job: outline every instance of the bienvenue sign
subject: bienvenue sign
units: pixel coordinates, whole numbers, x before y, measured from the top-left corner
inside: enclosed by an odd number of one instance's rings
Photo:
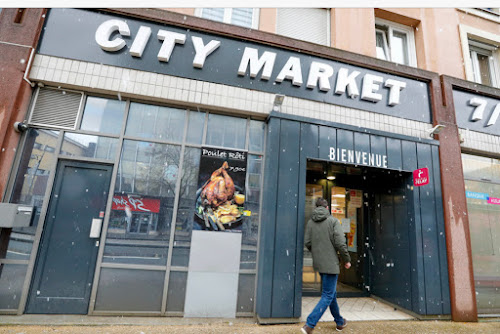
[[[330,147],[329,156],[330,161],[359,165],[374,167],[383,168],[387,168],[387,155],[367,152],[335,147]]]
[[[49,13],[38,52],[42,54],[81,60],[206,81],[335,104],[425,122],[431,122],[428,88],[426,83],[343,63],[259,44],[157,23],[138,20],[88,10],[68,9],[52,9]]]

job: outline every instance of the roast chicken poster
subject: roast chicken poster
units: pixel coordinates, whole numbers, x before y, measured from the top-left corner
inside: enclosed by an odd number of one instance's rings
[[[247,153],[242,151],[237,151],[202,147],[201,152],[200,166],[195,208],[195,221],[198,225],[196,228],[213,231],[222,231],[238,229],[249,214],[245,209],[245,187],[247,160]]]

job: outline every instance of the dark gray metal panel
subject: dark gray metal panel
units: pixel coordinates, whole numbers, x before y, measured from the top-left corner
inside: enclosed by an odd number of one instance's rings
[[[370,136],[370,141],[371,153],[382,156],[387,154],[386,138],[381,136],[371,135]],[[382,166],[382,162],[380,160],[380,164],[378,163],[375,165],[379,167]]]
[[[413,198],[413,206],[410,202],[408,211],[409,219],[409,240],[411,273],[411,292],[412,310],[419,314],[426,314],[424,270],[423,257],[422,249],[423,249],[422,239],[419,190],[415,189],[411,191],[411,187],[407,192],[409,197]],[[411,171],[417,169],[417,154],[416,143],[407,141],[402,141],[402,159],[403,169]]]
[[[338,129],[337,132],[337,147],[348,150],[353,150],[354,148],[354,132],[346,130]]]
[[[370,152],[370,135],[363,133],[358,132],[354,132],[354,150],[357,151],[366,152]]]
[[[276,212],[279,156],[280,132],[280,120],[275,118],[271,118],[268,123],[266,141],[266,151],[264,173],[264,184],[263,191],[261,223],[259,229],[259,255],[257,275],[256,314],[262,318],[267,318],[271,317],[273,270],[273,264],[275,244]]]
[[[273,318],[280,317],[292,317],[294,312],[293,307],[295,288],[295,271],[297,241],[298,197],[299,162],[297,158],[300,156],[300,123],[286,120],[281,120],[279,160],[278,165],[278,192],[277,197],[274,260],[273,276],[272,305],[271,315]],[[271,186],[269,183],[265,186]]]
[[[500,120],[497,120],[494,125],[487,126],[489,120],[498,104],[500,104],[500,99],[488,97],[481,95],[457,90],[453,90],[453,98],[456,116],[457,125],[461,128],[468,129],[475,131],[496,135],[500,135]],[[476,109],[468,102],[473,98],[479,99],[486,102],[481,120],[472,121],[472,115]]]
[[[299,182],[298,205],[297,239],[297,247],[295,263],[295,289],[294,310],[293,317],[301,317],[302,295],[302,280],[303,260],[305,213],[306,178],[307,166],[307,158],[318,158],[319,127],[318,126],[306,123],[301,123],[300,148],[300,161]]]
[[[413,136],[403,134],[393,133],[389,133],[389,132],[356,126],[335,122],[317,119],[316,118],[293,115],[273,111],[270,113],[270,117],[276,117],[276,118],[292,120],[296,121],[309,123],[327,127],[339,129],[343,129],[355,132],[359,132],[391,138],[416,142],[439,146],[439,141],[429,138],[420,138],[422,137],[417,138]]]
[[[401,140],[397,139],[387,138],[386,141],[387,146],[387,150],[388,168],[392,169],[401,170],[403,169],[402,159],[401,144]]]
[[[93,11],[73,9],[52,9],[46,19],[38,53],[58,57],[88,61],[99,64],[104,64],[218,83],[291,96],[359,109],[425,122],[431,122],[430,98],[427,83],[318,57],[265,45],[192,30],[176,26],[169,26],[154,22],[142,21],[138,19]],[[362,91],[362,83],[366,74],[378,76],[383,83],[390,79],[404,82],[406,86],[400,93],[400,104],[388,106],[389,89],[382,83],[377,91],[383,98],[377,103],[360,99],[361,95],[352,99],[346,94],[339,95],[332,92],[340,68],[345,68],[351,73],[355,71],[361,72],[355,79],[357,85]],[[131,36],[121,36],[127,45],[118,52],[103,51],[95,41],[96,30],[102,23],[111,19],[125,19],[131,31]],[[276,53],[276,58],[270,80],[260,80],[261,73],[254,79],[249,78],[248,72],[245,76],[238,76],[239,65],[246,47],[256,48],[260,57],[265,52]],[[330,80],[332,89],[327,92],[307,88],[305,84],[312,62],[318,62],[329,65],[335,70]],[[159,62],[157,55],[163,43],[157,36],[159,29],[186,35],[185,44],[176,44],[168,62]],[[293,85],[288,79],[279,84],[275,79],[290,57],[299,58],[304,83],[299,87]],[[195,68],[193,62],[195,51],[192,40],[194,36],[202,38],[205,45],[212,40],[221,41],[220,46],[206,59],[203,69]],[[152,33],[141,57],[131,57],[129,50],[140,26],[151,27]]]
[[[422,223],[423,258],[424,262],[425,280],[426,314],[441,314],[442,310],[441,303],[442,298],[441,293],[441,281],[439,257],[439,247],[437,238],[438,230],[437,231],[435,196],[434,186],[435,180],[433,169],[431,149],[429,145],[417,143],[417,156],[419,168],[427,167],[429,170],[429,184],[419,187],[420,195],[420,203]]]
[[[441,278],[442,302],[442,310],[443,314],[451,314],[449,283],[447,255],[444,216],[444,211],[442,197],[440,173],[440,168],[439,151],[438,147],[432,147],[433,173],[436,207],[437,225],[439,256],[439,262]]]
[[[391,264],[391,269],[394,269],[393,274],[398,283],[396,290],[397,291],[395,303],[407,309],[411,309],[411,272],[409,238],[409,225],[408,212],[409,206],[413,206],[413,203],[408,201],[406,186],[412,175],[408,173],[394,173],[399,176],[394,176],[396,182],[392,188],[394,208],[394,225],[395,229],[392,244],[395,250]]]
[[[329,159],[330,147],[337,147],[337,140],[336,129],[334,128],[323,126],[319,126],[319,152],[318,159]]]
[[[55,314],[84,314],[88,313],[88,308],[98,249],[95,243],[97,239],[89,238],[93,218],[99,218],[100,213],[105,211],[111,177],[112,166],[68,161],[61,161],[58,166],[54,190],[50,200],[47,218],[41,240],[26,311],[28,313]]]

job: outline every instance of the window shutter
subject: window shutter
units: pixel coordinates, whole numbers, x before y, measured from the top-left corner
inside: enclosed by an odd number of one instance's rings
[[[29,120],[29,124],[66,129],[75,129],[79,111],[83,96],[83,93],[69,91],[56,89],[44,88],[39,88]]]
[[[329,45],[329,9],[313,8],[277,8],[277,33],[289,37],[324,45]]]

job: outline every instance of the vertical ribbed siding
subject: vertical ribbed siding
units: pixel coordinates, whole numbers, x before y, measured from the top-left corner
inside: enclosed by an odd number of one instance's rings
[[[277,33],[285,36],[323,45],[329,45],[329,10],[320,8],[278,8],[277,13]]]
[[[61,90],[44,88],[40,88],[29,121],[30,124],[43,126],[47,126],[68,129],[75,129],[80,105],[83,97],[83,93],[78,93]]]

